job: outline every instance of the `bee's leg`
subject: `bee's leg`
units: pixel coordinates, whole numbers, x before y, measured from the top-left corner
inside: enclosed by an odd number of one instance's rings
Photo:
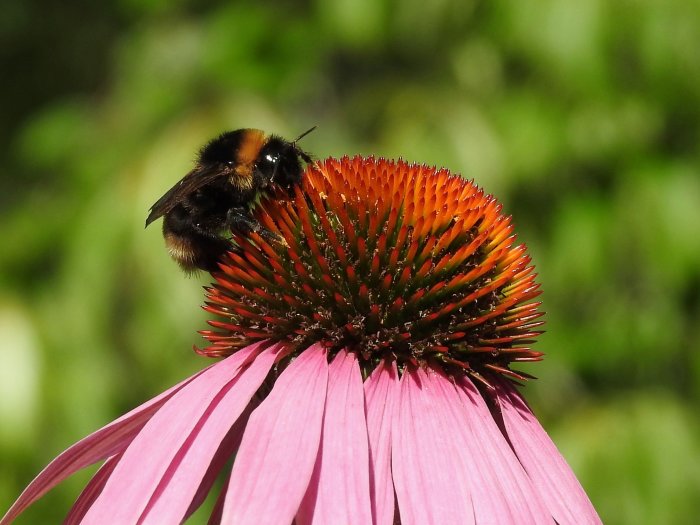
[[[259,231],[262,227],[257,220],[250,216],[246,208],[232,208],[228,210],[226,220],[226,225],[232,229],[244,233],[255,232]]]
[[[280,242],[281,240],[279,236],[263,227],[255,218],[251,217],[247,210],[244,208],[231,208],[227,214],[227,225],[232,229],[244,233],[248,233],[253,232],[257,233],[262,237],[269,241]]]

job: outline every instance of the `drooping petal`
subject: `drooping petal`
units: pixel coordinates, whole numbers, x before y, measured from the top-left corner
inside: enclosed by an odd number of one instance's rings
[[[458,424],[445,407],[445,401],[428,376],[436,372],[407,367],[401,379],[400,396],[393,419],[392,434],[392,471],[402,525],[440,525],[450,523],[468,524],[473,522],[473,505],[466,473],[461,462],[455,460],[457,453],[453,436],[454,430],[450,425]]]
[[[296,525],[314,524],[319,525],[329,524],[372,523],[369,487],[369,459],[367,430],[364,406],[364,394],[361,374],[356,355],[345,351],[340,351],[329,366],[328,386],[321,441],[312,477],[296,518]]]
[[[80,495],[71,509],[63,524],[64,525],[78,525],[92,504],[102,491],[109,477],[115,468],[122,454],[118,454],[107,459],[90,481]]]
[[[86,437],[64,451],[42,470],[26,488],[0,521],[0,525],[7,525],[30,505],[63,480],[79,470],[123,451],[159,408],[182,388],[209,369],[204,369],[174,386]]]
[[[200,484],[185,515],[185,521],[199,508],[206,499],[218,477],[222,470],[238,449],[250,415],[257,406],[254,398],[248,405],[222,442],[214,456],[209,467]],[[223,505],[223,495],[220,496],[222,507]],[[223,507],[219,511],[219,516],[221,511]],[[226,478],[228,481],[228,474]]]
[[[208,369],[170,398],[150,420],[127,448],[100,495],[85,516],[82,523],[99,525],[106,522],[119,523],[136,523],[175,456],[214,399],[245,364],[258,353],[262,345],[256,344],[245,348]],[[185,510],[189,504],[189,499],[185,504]]]
[[[586,494],[572,471],[515,387],[506,381],[498,381],[496,385],[497,399],[509,439],[521,463],[537,488],[555,520],[561,525],[600,524],[601,521]]]
[[[482,522],[509,524],[552,524],[551,514],[542,501],[541,496],[526,474],[493,418],[485,402],[472,382],[466,377],[456,379],[456,388],[443,391],[456,392],[457,398],[451,400],[449,406],[455,411],[463,422],[462,427],[471,430],[469,451],[472,469],[475,511],[477,523]]]
[[[224,506],[222,523],[241,525],[253,524],[257,525],[291,523],[307,488],[313,469],[320,441],[328,378],[328,366],[326,352],[321,345],[315,344],[308,348],[288,366],[276,381],[272,391],[251,416],[234,464]]]
[[[373,372],[364,384],[367,426],[370,456],[370,488],[373,524],[378,525],[393,525],[395,501],[391,470],[391,432],[392,420],[399,392],[399,381],[395,360],[390,362],[384,360]]]
[[[225,387],[220,398],[214,401],[186,442],[174,458],[159,486],[141,517],[142,525],[181,522],[213,459],[216,452],[231,428],[238,419],[269,372],[279,353],[280,346],[273,346],[259,354],[247,368],[241,370],[235,380]],[[245,429],[241,428],[239,434],[241,438]]]

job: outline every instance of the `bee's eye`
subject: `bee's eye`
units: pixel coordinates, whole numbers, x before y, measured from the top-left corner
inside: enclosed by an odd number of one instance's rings
[[[226,161],[225,163],[227,166],[232,168],[235,167],[235,161],[229,160],[230,161]]]
[[[259,158],[257,163],[257,167],[260,171],[266,175],[271,176],[274,171],[279,160],[279,156],[271,154],[265,154]]]
[[[278,157],[270,154],[265,154],[260,160],[260,164],[263,166],[273,166],[277,163],[278,159]]]

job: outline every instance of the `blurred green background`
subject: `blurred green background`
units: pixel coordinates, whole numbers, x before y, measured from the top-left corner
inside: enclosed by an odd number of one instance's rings
[[[0,154],[0,514],[49,460],[70,444],[208,363],[190,351],[207,319],[200,308],[206,276],[185,279],[164,251],[159,225],[143,230],[148,207],[189,169],[199,145],[226,128],[257,127],[291,138],[314,124],[320,127],[303,142],[314,155],[371,154],[441,165],[471,178],[501,199],[531,251],[543,286],[548,329],[538,346],[548,357],[527,370],[541,378],[526,387],[526,396],[576,472],[605,523],[696,523],[700,512],[700,356],[697,333],[700,323],[700,2],[679,0],[493,1],[344,0],[295,3],[138,0],[113,1],[5,0],[0,25],[1,97]],[[17,523],[58,523],[90,474],[82,473],[59,487],[26,513]]]

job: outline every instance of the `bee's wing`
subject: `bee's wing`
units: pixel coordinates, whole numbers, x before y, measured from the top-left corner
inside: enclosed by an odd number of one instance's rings
[[[214,181],[218,178],[224,176],[219,169],[212,167],[205,168],[201,167],[197,167],[186,175],[160,198],[157,202],[152,205],[145,223],[146,227],[152,222],[171,211],[176,205],[184,201],[188,195]]]

